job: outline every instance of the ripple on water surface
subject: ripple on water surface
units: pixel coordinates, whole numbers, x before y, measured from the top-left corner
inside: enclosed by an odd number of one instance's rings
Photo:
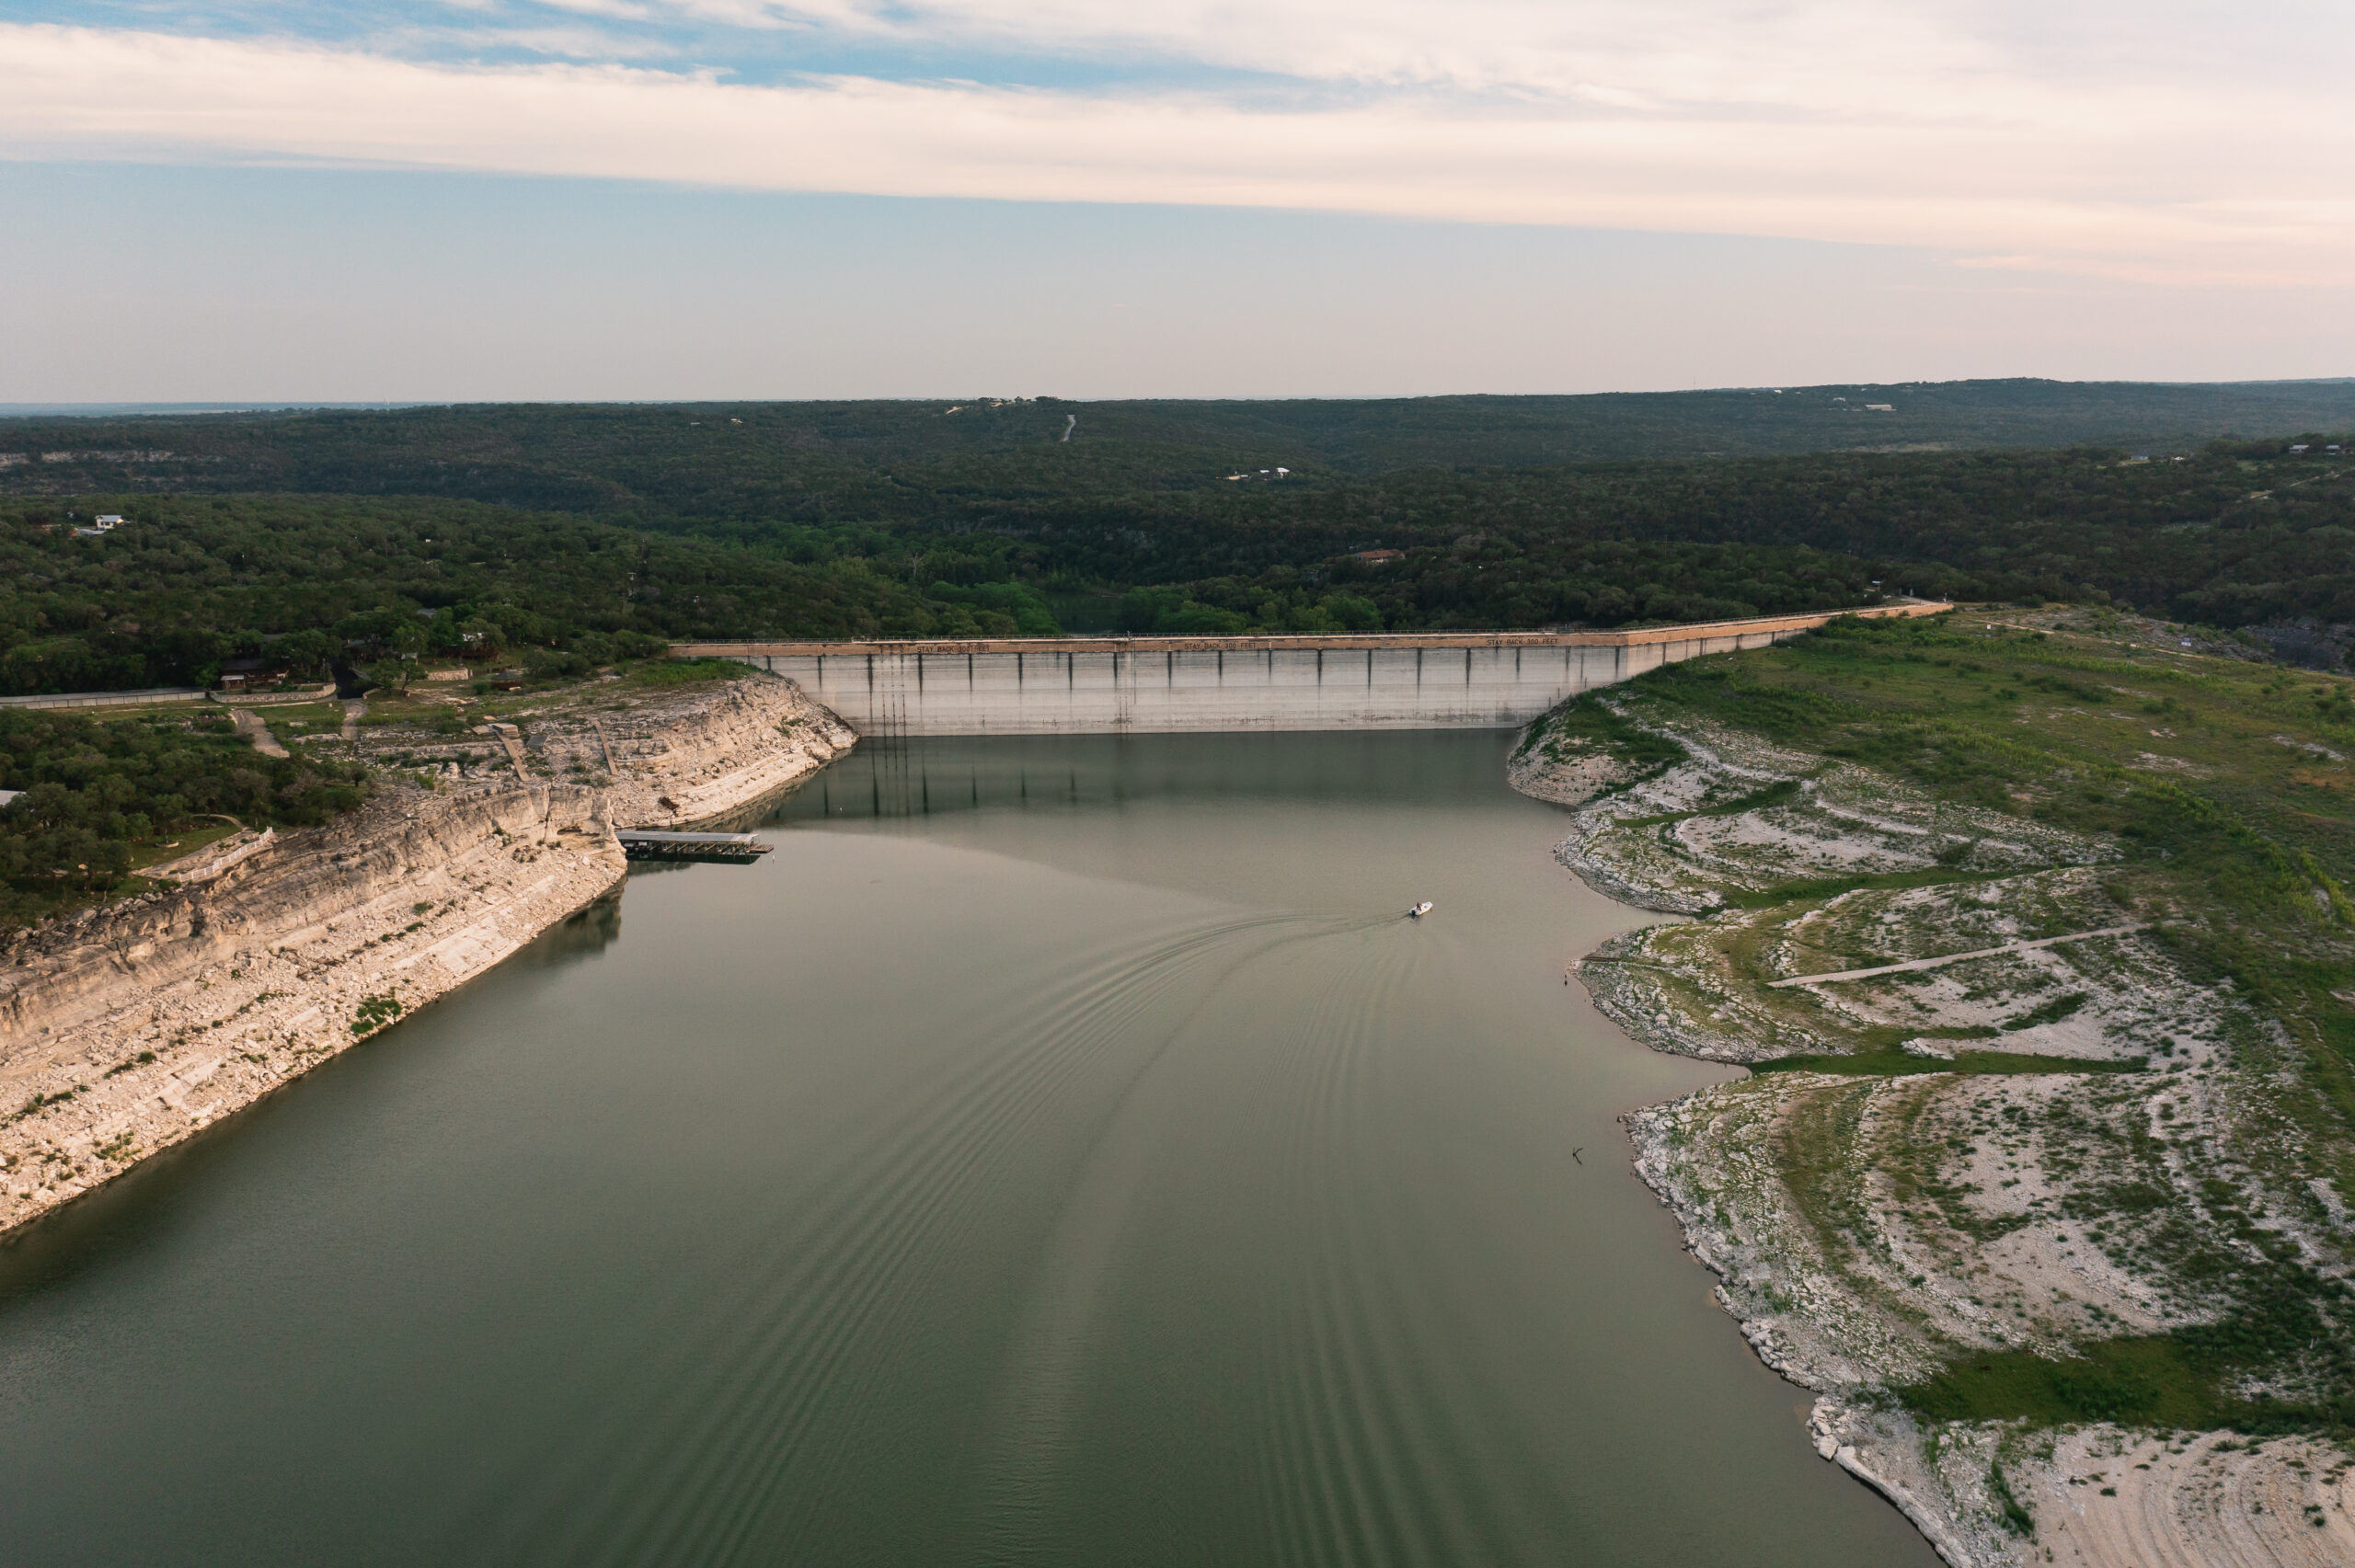
[[[634,875],[625,899],[29,1238],[0,1265],[0,1501],[12,1563],[347,1563],[1928,1564],[1896,1516],[1806,1449],[1793,1391],[1756,1367],[1626,1162],[1614,1115],[1716,1076],[1634,1049],[1559,981],[1563,959],[1637,919],[1576,887],[1545,854],[1559,816],[1504,791],[1497,737],[1385,735],[925,743],[857,754],[778,811],[766,864]]]

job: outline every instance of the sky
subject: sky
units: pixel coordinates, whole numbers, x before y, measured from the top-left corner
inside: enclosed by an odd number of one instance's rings
[[[1321,395],[1591,391],[2031,374],[2088,379],[2262,379],[2355,374],[2355,10],[2339,0],[455,0],[327,6],[260,0],[0,0],[0,402],[1007,395]]]

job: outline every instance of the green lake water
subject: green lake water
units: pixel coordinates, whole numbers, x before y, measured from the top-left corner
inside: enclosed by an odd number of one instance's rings
[[[1501,736],[1415,733],[917,742],[859,751],[813,781],[759,830],[777,847],[759,865],[660,868],[483,979],[0,1252],[0,1562],[32,1565],[1387,1564],[1928,1568],[1936,1560],[1890,1506],[1814,1456],[1800,1424],[1808,1397],[1757,1364],[1629,1162],[1619,1114],[1723,1075],[1632,1046],[1563,980],[1567,960],[1647,917],[1591,894],[1549,858],[1564,817],[1505,788]]]

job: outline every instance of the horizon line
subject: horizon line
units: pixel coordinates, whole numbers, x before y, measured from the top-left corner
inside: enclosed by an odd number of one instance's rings
[[[2115,378],[2078,379],[2028,375],[1875,381],[1738,384],[1684,388],[1548,393],[1455,392],[1364,394],[1073,396],[1040,395],[1005,401],[1077,404],[1363,403],[1487,399],[1520,401],[1688,396],[1729,394],[1950,387],[2028,383],[2076,387],[2245,388],[2355,384],[2355,374],[2325,376],[2178,380]],[[290,399],[48,402],[0,402],[0,419],[326,412],[392,412],[423,408],[643,407],[785,406],[822,404],[923,404],[957,401],[973,395],[925,395],[776,397],[561,398],[425,398],[373,400]]]

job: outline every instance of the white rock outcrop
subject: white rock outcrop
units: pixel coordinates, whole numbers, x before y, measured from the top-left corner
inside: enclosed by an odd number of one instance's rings
[[[709,821],[775,796],[856,743],[851,729],[785,680],[762,675],[691,689],[593,718],[573,709],[535,727],[512,772],[419,788],[389,772],[367,806],[324,828],[237,835],[160,871],[156,889],[0,940],[0,1233],[29,1221],[226,1116],[482,972],[618,887],[626,871],[616,827],[672,827]]]

